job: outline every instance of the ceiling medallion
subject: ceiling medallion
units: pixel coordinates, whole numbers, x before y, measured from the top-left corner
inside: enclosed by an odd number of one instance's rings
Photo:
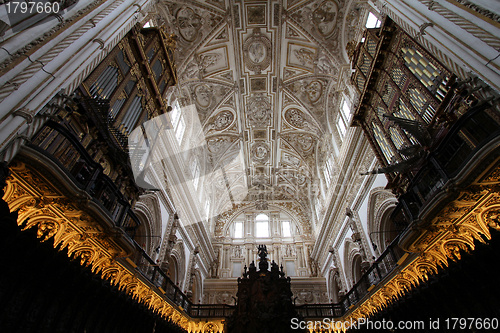
[[[198,37],[201,24],[201,17],[194,12],[192,8],[184,7],[177,12],[176,18],[178,25],[179,33],[181,37],[185,40],[189,42],[193,42]]]
[[[269,158],[270,152],[269,145],[263,142],[258,142],[253,145],[251,150],[252,156],[254,161],[261,163],[265,163]]]
[[[314,104],[319,101],[323,93],[323,85],[321,81],[317,80],[314,80],[305,86],[305,92],[311,104]]]
[[[301,129],[305,128],[309,128],[308,124],[309,125],[303,112],[298,109],[294,108],[287,109],[284,116],[286,121],[291,125],[297,128]]]
[[[252,35],[245,40],[243,45],[244,59],[247,68],[252,71],[256,72],[258,74],[269,66],[271,62],[271,43],[268,37],[264,35],[260,32],[260,28],[254,28]]]
[[[200,84],[195,87],[193,93],[197,105],[203,108],[207,108],[211,105],[213,98],[213,89],[209,86],[205,84]]]
[[[326,38],[330,36],[333,32],[337,21],[337,17],[338,7],[336,1],[327,0],[320,4],[317,9],[313,11],[312,18],[316,28],[321,35]]]
[[[311,135],[304,133],[297,133],[299,134],[294,134],[282,135],[283,139],[284,139],[294,147],[297,151],[302,153],[306,155],[312,153],[315,141],[315,139]]]
[[[255,94],[249,98],[248,107],[248,118],[250,122],[253,127],[264,127],[268,125],[271,117],[271,105],[268,100],[266,96],[262,94]]]
[[[227,111],[223,111],[219,112],[215,118],[214,123],[214,128],[219,131],[221,131],[229,127],[232,123],[234,119],[234,116],[232,112],[225,110]]]

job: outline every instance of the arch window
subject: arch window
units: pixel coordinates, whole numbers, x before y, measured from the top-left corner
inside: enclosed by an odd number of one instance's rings
[[[350,108],[345,98],[341,104],[341,108],[337,122],[337,126],[340,133],[343,137],[346,133],[349,125],[350,112]]]
[[[292,236],[291,232],[291,228],[290,221],[283,221],[282,224],[282,233],[283,237],[290,237]]]
[[[352,267],[353,284],[357,283],[361,278],[362,276],[361,262],[362,263],[361,257],[360,255],[356,255],[353,262]]]
[[[176,259],[172,256],[170,259],[168,268],[167,273],[167,275],[171,280],[174,284],[178,284],[178,267]]]
[[[173,103],[172,110],[170,114],[170,118],[172,125],[172,129],[174,130],[175,136],[180,146],[180,144],[181,144],[185,129],[186,128],[184,120],[181,113],[181,109],[177,101],[176,103]]]
[[[255,236],[259,238],[262,238],[269,237],[269,217],[265,214],[260,214],[256,216],[255,223]]]
[[[239,221],[240,222],[234,222],[234,238],[243,238],[243,222]]]

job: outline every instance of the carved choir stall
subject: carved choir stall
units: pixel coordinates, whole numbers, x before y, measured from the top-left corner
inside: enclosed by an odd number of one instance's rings
[[[292,318],[299,318],[292,302],[292,294],[291,290],[290,277],[286,277],[281,265],[281,270],[273,260],[270,271],[267,256],[267,249],[265,245],[259,245],[258,249],[259,261],[259,271],[253,261],[247,271],[247,266],[244,267],[245,271],[242,278],[238,278],[237,306],[232,316],[227,320],[227,333],[253,333],[258,332],[262,333],[293,332],[301,332],[296,330],[291,330],[291,322]]]

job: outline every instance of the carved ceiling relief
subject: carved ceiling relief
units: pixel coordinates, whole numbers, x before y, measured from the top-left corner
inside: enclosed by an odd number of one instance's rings
[[[207,43],[207,46],[213,45],[221,43],[229,42],[229,36],[228,27],[224,25],[223,29],[215,33],[215,37]]]
[[[197,49],[195,53],[190,50],[186,50],[182,56],[184,59],[180,60],[179,73],[180,83],[193,80],[200,80],[212,76],[232,84],[233,80],[233,73],[230,69],[229,60],[229,51],[227,45],[222,44],[216,40],[211,39]],[[219,44],[219,46],[211,46],[214,44]],[[178,56],[176,59],[180,59]]]
[[[295,133],[291,134],[282,134],[281,137],[284,140],[297,152],[302,156],[305,157],[312,155],[316,142],[316,138],[310,134],[306,133]]]
[[[290,164],[290,158],[299,160],[295,157],[288,153],[282,154],[282,159],[278,173],[278,185],[282,193],[285,193],[289,197],[301,203],[305,203],[309,201],[308,185],[311,181],[309,168],[302,165],[300,167]]]
[[[304,174],[308,177],[309,175],[309,167],[300,156],[291,149],[285,149],[287,148],[291,148],[286,146],[283,140],[280,140],[281,156],[280,154],[279,170],[284,170],[289,169],[294,170],[298,172],[299,171]]]
[[[234,84],[234,75],[232,70],[231,70],[220,73],[211,76],[212,79],[224,81],[226,83]]]
[[[315,78],[309,78],[296,81],[289,83],[286,87],[290,94],[296,98],[305,106],[305,108],[311,112],[319,123],[324,123],[325,117],[325,110],[327,91],[329,82],[325,79]]]
[[[195,101],[198,108],[206,109],[212,106],[216,103],[216,100],[214,95],[213,86],[208,84],[198,84],[192,88],[192,96],[194,97],[194,101]]]
[[[228,130],[234,122],[236,117],[235,117],[234,113],[228,110],[224,110],[219,112],[209,120],[205,126],[205,130],[208,135],[214,132],[219,132]]]
[[[262,164],[268,161],[269,160],[270,152],[270,148],[268,144],[264,142],[258,142],[254,143],[251,149],[252,159],[255,162]]]
[[[284,118],[286,122],[295,128],[300,130],[316,132],[317,128],[310,117],[299,109],[297,108],[288,108],[284,113]]]
[[[200,71],[200,67],[195,57],[193,55],[186,63],[185,67],[180,70],[179,77],[181,82],[183,82],[195,79],[201,79]]]
[[[182,6],[175,2],[166,5],[170,17],[167,20],[173,24],[175,34],[179,37],[178,42],[178,51],[176,55],[176,59],[184,59],[193,45],[195,45],[201,41],[224,19],[223,12],[217,11],[210,11],[194,6]]]
[[[211,137],[207,138],[207,145],[209,152],[214,158],[219,157],[228,151],[228,150],[238,139],[237,137],[231,136],[225,135],[227,136],[219,136]]]
[[[300,198],[308,198],[308,189],[307,182],[309,178],[308,174],[305,170],[285,169],[279,171],[278,177],[278,181],[281,191],[287,195],[287,196],[300,201]]]
[[[196,106],[201,124],[208,118],[221,102],[231,94],[232,88],[226,85],[216,83],[211,81],[209,82],[201,83],[197,83],[189,86],[189,90],[192,101]]]
[[[229,69],[228,51],[226,46],[222,46],[217,48],[211,49],[198,54],[198,63],[200,72],[203,77],[205,77],[217,72],[224,71]]]
[[[253,95],[248,99],[247,106],[247,118],[249,123],[249,127],[265,128],[265,127],[270,125],[272,116],[271,104],[268,97],[264,94],[259,93]]]
[[[312,14],[313,22],[317,31],[322,36],[325,38],[331,36],[335,28],[339,9],[336,1],[327,0],[323,2],[314,10]]]
[[[315,60],[316,58],[317,48],[307,45],[299,43],[291,42],[288,44],[287,65],[293,67],[306,70],[310,72],[314,71]]]
[[[261,32],[260,28],[254,28],[252,35],[245,40],[243,44],[244,61],[247,68],[256,74],[259,74],[270,66],[272,57],[271,42],[269,38]]]
[[[284,82],[288,81],[288,79],[296,79],[297,77],[310,75],[310,73],[305,71],[293,69],[288,67],[285,67],[284,70]]]
[[[179,34],[181,38],[188,42],[194,42],[197,38],[201,36],[200,31],[202,24],[202,20],[201,16],[196,13],[192,8],[187,7],[183,7],[178,10],[175,15],[177,23],[178,29]]]
[[[343,22],[341,18],[344,16],[344,11],[343,6],[346,1],[325,0],[327,1],[318,1],[309,3],[305,6],[290,10],[290,17],[296,22],[308,33],[312,35],[326,47],[331,50],[337,49],[339,44],[338,38],[339,32],[339,22]]]
[[[299,30],[295,28],[289,24],[287,24],[285,30],[285,34],[286,38],[291,39],[299,40],[303,40],[307,41],[307,38],[297,31]]]
[[[313,183],[316,167],[319,141],[327,131],[327,110],[334,109],[337,113],[338,105],[330,103],[328,93],[334,85],[338,85],[341,64],[345,64],[345,60],[341,54],[343,27],[357,25],[363,4],[356,3],[347,9],[347,0],[286,1],[283,5],[272,1],[233,3],[224,2],[220,0],[194,1],[182,5],[174,1],[161,1],[161,6],[169,16],[164,20],[170,24],[169,31],[178,35],[177,61],[179,72],[179,87],[187,93],[186,100],[196,105],[206,138],[209,157],[214,168],[233,164],[236,157],[243,153],[239,172],[246,180],[246,185],[252,187],[264,186],[270,200],[294,200],[299,205],[307,208],[309,197],[306,190]],[[346,14],[350,25],[345,23]]]

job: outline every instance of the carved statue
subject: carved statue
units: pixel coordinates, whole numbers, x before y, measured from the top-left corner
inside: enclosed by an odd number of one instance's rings
[[[262,270],[267,270],[269,265],[266,257],[268,253],[267,248],[265,245],[259,245],[258,248],[258,254],[260,258],[259,261],[259,269]]]
[[[238,258],[241,257],[241,250],[240,246],[236,245],[238,246],[235,246],[234,251],[234,257]]]
[[[258,254],[260,258],[260,261],[264,260],[268,260],[266,258],[268,253],[266,245],[259,245],[258,248]]]
[[[219,277],[217,276],[218,266],[217,268],[218,264],[218,263],[217,259],[214,259],[211,265],[211,278],[215,278]]]

